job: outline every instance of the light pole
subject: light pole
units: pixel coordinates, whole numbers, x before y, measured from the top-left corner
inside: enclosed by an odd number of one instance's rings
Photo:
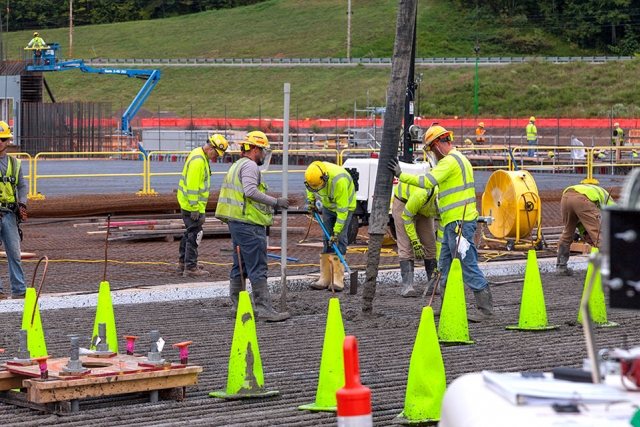
[[[479,51],[480,49],[477,37],[476,39],[476,43],[474,47],[474,50],[476,54],[475,69],[475,79],[474,102],[474,110],[476,119],[477,119],[478,113],[478,91],[479,87],[478,80],[478,69]]]
[[[348,60],[350,60],[350,39],[351,19],[351,13],[352,15],[351,8],[351,0],[348,0],[348,9],[347,13],[348,17],[347,22],[347,53],[346,55]]]

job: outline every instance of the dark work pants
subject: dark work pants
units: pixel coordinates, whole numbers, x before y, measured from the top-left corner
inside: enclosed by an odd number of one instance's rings
[[[185,264],[185,270],[193,270],[197,268],[198,258],[198,247],[202,238],[202,226],[205,221],[205,214],[201,213],[198,221],[193,221],[190,216],[191,212],[189,211],[181,210],[182,219],[185,225],[186,229],[180,243],[179,252],[179,261]]]

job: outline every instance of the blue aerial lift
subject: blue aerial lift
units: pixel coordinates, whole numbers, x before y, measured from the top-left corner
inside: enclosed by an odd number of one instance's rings
[[[151,92],[160,79],[161,75],[161,70],[130,69],[108,68],[95,68],[88,66],[81,60],[73,60],[63,61],[61,48],[58,43],[51,43],[50,45],[39,48],[25,48],[25,59],[27,63],[26,71],[63,71],[77,69],[86,73],[94,73],[112,75],[123,75],[129,77],[140,78],[146,80],[144,84],[132,102],[123,114],[121,121],[121,132],[126,136],[133,136],[130,126],[132,120]],[[138,144],[139,151],[146,157],[147,155],[141,144]]]

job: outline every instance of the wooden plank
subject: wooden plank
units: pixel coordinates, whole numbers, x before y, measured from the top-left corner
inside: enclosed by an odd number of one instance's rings
[[[22,380],[26,379],[30,377],[12,373],[8,371],[0,371],[0,391],[10,390],[20,388],[22,387]]]

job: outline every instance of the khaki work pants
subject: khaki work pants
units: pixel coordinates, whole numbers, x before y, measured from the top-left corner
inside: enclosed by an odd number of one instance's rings
[[[596,203],[590,200],[586,196],[569,189],[563,196],[561,200],[561,214],[564,227],[561,237],[558,241],[558,245],[571,245],[576,231],[577,223],[581,222],[592,240],[595,246],[598,247],[600,242],[601,213]]]
[[[392,205],[392,215],[394,220],[397,240],[398,253],[400,261],[409,260],[414,260],[413,247],[405,229],[402,214],[405,207],[405,203],[394,197]],[[426,259],[435,259],[436,255],[436,239],[434,222],[434,218],[424,216],[420,214],[416,214],[413,220],[419,240],[423,245],[425,249]]]

